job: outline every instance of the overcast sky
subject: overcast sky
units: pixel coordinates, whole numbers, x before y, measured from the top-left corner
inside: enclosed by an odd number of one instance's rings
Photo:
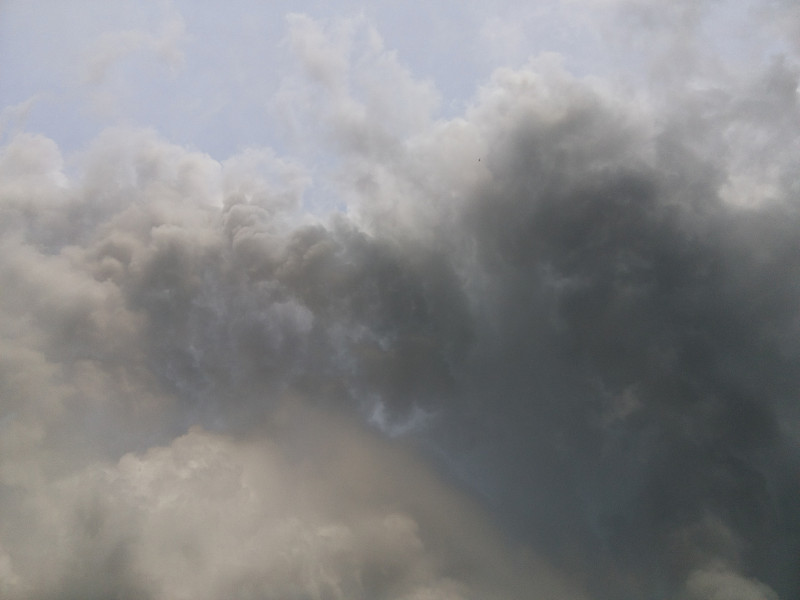
[[[13,600],[214,600],[219,598],[322,600],[791,600],[800,596],[800,121],[800,11],[791,0],[736,1],[572,0],[525,2],[338,2],[0,1],[0,596]]]

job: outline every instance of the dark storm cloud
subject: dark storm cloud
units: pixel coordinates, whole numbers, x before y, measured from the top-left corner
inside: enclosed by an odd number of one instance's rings
[[[744,566],[789,596],[796,587],[797,518],[792,505],[797,493],[797,438],[783,426],[796,422],[797,357],[792,340],[797,334],[797,214],[791,196],[750,210],[725,204],[719,199],[725,166],[674,138],[668,127],[652,141],[652,155],[632,137],[620,140],[618,118],[604,106],[580,103],[566,108],[556,121],[509,132],[496,149],[504,158],[491,185],[477,195],[467,214],[477,245],[478,266],[490,280],[479,311],[488,326],[486,345],[476,344],[465,388],[475,404],[485,405],[478,434],[496,479],[492,484],[499,501],[558,554],[588,565],[600,559],[600,569],[590,574],[591,590],[638,597],[659,581],[668,588],[687,575],[670,539],[676,532],[713,513],[745,540]],[[614,570],[619,561],[633,570],[620,575],[628,581],[615,581]]]
[[[0,591],[10,599],[210,597],[431,599],[581,597],[561,581],[566,577],[595,598],[791,598],[797,595],[800,546],[800,413],[797,408],[800,277],[797,196],[797,68],[790,58],[775,60],[760,72],[673,94],[666,102],[613,92],[606,83],[574,79],[553,56],[496,72],[461,118],[432,122],[430,86],[415,83],[370,30],[352,45],[347,22],[332,33],[305,17],[293,17],[290,40],[311,83],[294,82],[283,90],[296,106],[318,111],[324,140],[339,153],[334,188],[346,210],[329,217],[304,209],[313,175],[302,165],[264,150],[247,150],[222,163],[163,141],[153,132],[125,129],[106,131],[80,159],[79,175],[67,177],[57,145],[43,137],[20,134],[1,150],[0,300],[2,413],[0,417]],[[394,100],[384,94],[387,72],[397,81]]]
[[[431,138],[415,137],[400,157],[377,153],[356,181],[366,182],[357,211],[368,230],[406,246],[406,256],[443,255],[461,284],[460,294],[446,288],[471,314],[454,329],[435,334],[448,386],[430,409],[440,415],[433,436],[469,482],[485,493],[513,527],[583,574],[597,595],[641,597],[659,589],[691,595],[707,583],[763,578],[784,597],[797,590],[798,522],[793,500],[797,495],[797,230],[796,189],[793,165],[796,155],[797,75],[789,60],[779,58],[762,73],[731,86],[674,94],[676,104],[654,112],[566,76],[548,59],[525,71],[500,71],[464,120],[442,125]],[[444,169],[431,158],[451,134],[475,143],[455,149]],[[703,522],[717,519],[737,549],[717,548]],[[384,350],[402,378],[401,338],[392,339]],[[401,193],[406,207],[398,219],[386,218],[386,204]],[[421,172],[434,163],[440,180],[430,184]],[[427,286],[424,302],[431,303],[441,291]],[[697,548],[688,548],[684,532],[691,530]],[[473,181],[466,190],[453,172]],[[456,331],[464,337],[452,344],[447,336]],[[416,276],[427,282],[428,274],[417,265]]]

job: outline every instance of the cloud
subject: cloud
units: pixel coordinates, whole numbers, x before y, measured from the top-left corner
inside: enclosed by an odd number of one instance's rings
[[[114,593],[137,598],[217,598],[221,595],[274,598],[469,598],[486,594],[494,598],[515,598],[520,593],[536,593],[545,598],[580,598],[545,565],[515,556],[503,547],[475,507],[441,483],[409,453],[384,443],[333,415],[321,415],[299,406],[296,400],[283,404],[278,416],[261,435],[240,440],[194,428],[165,447],[154,447],[141,454],[126,454],[115,464],[99,463],[29,491],[24,504],[6,503],[5,513],[27,527],[4,527],[4,540],[15,552],[4,555],[2,584],[6,598],[61,598],[76,594],[90,599]]]
[[[4,232],[2,270],[2,310],[4,383],[2,429],[2,590],[7,598],[103,597],[113,593],[140,599],[253,594],[270,597],[463,598],[485,593],[513,599],[519,589],[538,589],[546,597],[574,597],[550,568],[507,548],[479,511],[398,446],[381,442],[341,416],[281,400],[291,388],[313,393],[310,403],[350,413],[338,390],[352,388],[351,353],[378,354],[367,369],[372,387],[394,386],[393,370],[368,329],[349,331],[359,294],[365,310],[386,321],[372,296],[372,276],[392,265],[389,255],[370,257],[350,225],[330,229],[302,214],[298,200],[304,185],[302,171],[267,152],[248,151],[221,164],[169,144],[146,131],[112,130],[101,136],[84,156],[81,180],[67,180],[56,145],[42,136],[20,135],[4,150],[0,167],[8,173],[2,206],[14,226]],[[360,262],[349,276],[337,252],[350,254]],[[327,263],[331,268],[332,303],[322,292]],[[182,430],[199,421],[224,433]],[[425,365],[409,353],[410,369]]]
[[[433,85],[415,79],[364,18],[325,22],[293,15],[287,40],[300,66],[277,94],[317,156],[334,156],[321,166],[265,148],[247,148],[222,161],[139,128],[107,129],[81,155],[64,158],[57,144],[43,135],[18,134],[0,151],[0,290],[0,409],[0,590],[11,599],[131,597],[460,598],[581,597],[563,578],[596,597],[793,597],[800,586],[794,560],[798,546],[798,327],[796,62],[790,55],[669,94],[632,93],[605,80],[573,76],[558,55],[541,55],[519,68],[498,68],[461,115],[436,121]],[[335,199],[329,204],[308,201],[319,188]]]
[[[172,69],[179,68],[185,59],[179,45],[184,41],[186,35],[184,22],[180,14],[174,12],[163,23],[158,34],[154,34],[141,30],[120,31],[102,34],[97,41],[91,55],[87,69],[87,81],[94,85],[99,85],[106,81],[113,66],[129,55],[142,49],[149,50]]]
[[[4,107],[0,113],[0,139],[8,139],[21,133],[32,109],[41,99],[40,95],[35,95],[15,105]]]
[[[756,581],[747,579],[725,570],[695,571],[690,577],[687,583],[687,598],[722,599],[722,598],[739,600],[762,599],[774,600],[778,597],[770,588]]]
[[[427,127],[440,101],[439,95],[432,83],[416,80],[393,52],[385,48],[381,35],[363,18],[338,19],[323,25],[301,13],[287,16],[288,30],[287,42],[305,77],[287,77],[277,95],[276,106],[296,126],[295,137],[311,136],[318,140],[319,132],[305,125],[307,110],[315,111],[321,118],[314,122],[325,126],[325,131],[332,143],[348,153],[352,151],[368,155],[392,152],[395,145],[410,133]]]
[[[170,73],[175,74],[183,67],[185,60],[183,46],[187,39],[185,23],[181,15],[167,4],[167,13],[161,19],[161,24],[158,32],[152,32],[142,29],[131,29],[102,33],[86,54],[83,78],[83,83],[88,86],[94,106],[101,114],[110,115],[120,114],[119,102],[130,93],[129,80],[137,76],[136,70],[125,64],[133,58],[144,55],[148,62],[139,64],[137,69],[147,68],[151,59],[155,59],[156,63],[167,68]]]

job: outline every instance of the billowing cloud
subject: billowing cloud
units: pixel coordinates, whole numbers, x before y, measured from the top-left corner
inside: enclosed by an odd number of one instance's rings
[[[798,314],[798,66],[790,52],[738,71],[723,55],[712,59],[725,67],[716,77],[700,63],[681,65],[688,85],[635,92],[604,79],[575,77],[557,54],[542,55],[517,68],[498,68],[460,115],[436,120],[438,95],[432,83],[417,81],[364,17],[323,22],[298,14],[288,18],[287,45],[297,60],[273,101],[299,139],[299,158],[264,148],[243,149],[224,160],[171,143],[151,129],[109,128],[81,153],[64,157],[55,140],[20,132],[0,151],[0,514],[0,592],[13,600],[81,598],[384,598],[388,599],[555,598],[793,598],[798,592],[800,445]],[[675,8],[682,16],[681,36],[697,36],[703,10]],[[655,74],[672,54],[668,45],[655,48]],[[639,16],[660,14],[655,4],[637,2]]]
[[[330,413],[324,419],[288,401],[261,435],[239,440],[194,428],[165,447],[152,447],[143,454],[125,454],[116,464],[97,464],[28,492],[25,504],[4,507],[27,527],[6,527],[4,539],[13,552],[4,556],[3,592],[9,599],[39,597],[217,598],[221,596],[271,598],[513,598],[532,590],[546,598],[578,598],[544,565],[507,553],[476,508],[451,491],[406,452],[384,446],[372,436],[344,424]]]

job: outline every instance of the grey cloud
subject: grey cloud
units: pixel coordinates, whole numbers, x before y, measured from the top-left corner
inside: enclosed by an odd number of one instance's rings
[[[473,200],[465,228],[472,228],[489,284],[480,313],[494,316],[495,343],[478,352],[468,388],[477,402],[493,404],[483,415],[499,433],[485,433],[486,453],[506,444],[496,475],[516,498],[518,515],[563,556],[586,543],[587,563],[607,552],[642,571],[647,582],[673,578],[663,569],[669,558],[661,536],[710,510],[717,511],[748,539],[750,559],[748,566],[790,591],[797,585],[790,557],[796,550],[797,529],[788,499],[796,493],[796,439],[782,436],[780,422],[797,418],[792,399],[796,382],[793,352],[786,349],[786,333],[796,328],[795,210],[792,190],[779,186],[780,206],[767,201],[748,212],[720,201],[719,187],[727,166],[719,157],[697,152],[691,133],[665,131],[643,145],[635,129],[626,131],[613,106],[579,86],[585,94],[551,119],[528,112],[525,129],[517,128],[495,143],[501,158],[496,179]],[[607,410],[627,394],[637,399],[625,416],[608,422]],[[605,564],[592,575],[601,590],[608,575]],[[777,551],[771,531],[784,530],[784,546]],[[584,516],[567,528],[563,524],[575,512]],[[635,587],[624,592],[635,596],[646,592]]]
[[[473,319],[466,357],[449,365],[449,375],[458,382],[438,433],[452,440],[472,482],[529,529],[548,550],[589,571],[593,590],[639,596],[652,584],[678,590],[686,574],[670,562],[665,536],[702,518],[711,509],[748,541],[744,570],[757,573],[789,596],[797,584],[793,569],[798,533],[790,498],[796,494],[797,439],[790,433],[798,417],[794,403],[796,312],[796,197],[790,165],[797,128],[776,124],[796,113],[796,76],[778,62],[765,77],[786,83],[778,89],[751,81],[713,96],[687,93],[680,106],[656,116],[557,72],[546,63],[528,71],[499,73],[469,117],[486,152],[480,165],[473,154],[467,174],[480,182],[463,197],[448,197],[414,188],[404,199],[411,207],[419,196],[437,204],[438,211],[420,208],[419,231],[402,220],[384,221],[383,197],[389,206],[401,185],[379,174],[408,171],[405,157],[377,164],[361,210],[369,229],[446,252],[461,281]],[[757,171],[766,163],[775,170],[753,186],[741,178],[743,162]],[[744,141],[735,131],[740,127],[763,132]],[[613,575],[620,560],[636,573]],[[785,105],[762,113],[758,107],[786,101]],[[741,156],[761,151],[758,162]]]

